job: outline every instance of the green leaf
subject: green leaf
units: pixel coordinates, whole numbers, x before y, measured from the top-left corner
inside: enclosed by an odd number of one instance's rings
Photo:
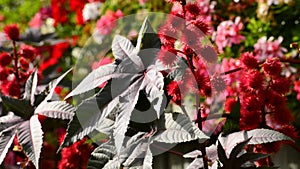
[[[35,70],[30,76],[26,82],[25,86],[25,90],[24,97],[22,97],[26,100],[30,100],[31,105],[33,105],[34,104],[35,94],[37,86],[38,81],[37,70]]]
[[[16,115],[25,119],[27,119],[31,116],[33,112],[33,108],[28,100],[22,99],[16,99],[11,97],[5,96],[1,96],[1,97],[4,107],[10,111],[11,111]]]
[[[39,160],[42,146],[43,142],[43,134],[42,127],[38,119],[38,117],[39,116],[35,115],[31,117],[30,120],[24,122],[19,126],[17,131],[19,142],[22,146],[22,147],[30,161],[32,161],[36,168],[38,169],[39,167]]]
[[[234,132],[239,131],[240,127],[239,128],[240,112],[240,102],[239,97],[236,103],[235,103],[233,108],[226,120],[226,121],[223,127],[223,132],[226,136],[227,135]]]
[[[203,142],[209,138],[210,137],[206,136],[193,122],[192,123],[189,117],[183,114],[179,113],[165,113],[165,118],[160,119],[161,126],[158,128],[158,132],[156,133],[154,137],[155,137],[154,140],[158,142],[171,143],[180,143],[199,139],[200,142]]]

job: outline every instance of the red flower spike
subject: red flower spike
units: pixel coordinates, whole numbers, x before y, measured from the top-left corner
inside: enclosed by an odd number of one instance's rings
[[[209,34],[211,29],[206,21],[201,18],[199,18],[197,19],[190,22],[190,23],[196,26],[199,30],[200,31],[204,34],[207,35]]]
[[[255,89],[257,90],[259,89],[263,89],[264,87],[264,82],[265,78],[263,74],[256,70],[249,70],[242,75],[240,83],[242,92],[243,91],[251,91]]]
[[[8,79],[7,78],[9,74],[9,73],[8,69],[0,67],[0,81],[4,81]]]
[[[241,57],[241,61],[245,67],[250,69],[254,69],[258,67],[258,60],[254,57],[252,51],[251,53],[249,52],[245,52],[247,53],[243,53]]]
[[[16,41],[19,40],[20,32],[19,27],[15,24],[10,24],[12,25],[8,25],[4,27],[4,32],[10,40]]]
[[[241,108],[241,112],[240,125],[240,129],[243,130],[250,130],[254,129],[259,128],[260,125],[262,120],[260,111],[249,111],[243,108]]]
[[[277,124],[282,124],[280,125],[288,124],[294,120],[294,119],[290,111],[291,110],[289,110],[286,108],[278,108],[280,109],[276,109],[274,113],[272,113],[272,116],[274,120],[275,120]]]
[[[215,50],[212,46],[207,46],[202,48],[201,47],[198,51],[197,49],[196,52],[198,55],[199,53],[201,57],[206,61],[210,63],[216,63],[218,58],[217,52]]]
[[[286,78],[280,77],[278,78],[276,78],[272,80],[272,82],[270,86],[271,90],[276,92],[280,94],[285,94],[289,92],[291,83],[290,84],[290,80]]]
[[[3,82],[1,86],[2,92],[3,94],[7,96],[10,96],[18,98],[20,97],[20,84],[19,86],[18,82],[14,81],[6,81],[4,84]]]
[[[25,58],[30,60],[31,61],[36,58],[37,53],[36,49],[31,46],[25,45],[23,46],[21,46],[21,48],[19,52],[19,54]]]
[[[73,169],[77,168],[86,169],[86,168],[90,155],[92,152],[94,148],[92,145],[85,143],[86,142],[86,138],[84,138],[81,140],[76,142],[70,146],[68,147],[63,148],[61,152],[61,161],[59,161],[58,168],[59,169]]]
[[[293,125],[284,125],[279,128],[277,129],[276,130],[286,135],[295,140],[296,140],[300,137],[299,136],[296,130],[296,129]]]
[[[223,78],[220,76],[215,76],[217,77],[213,77],[211,81],[213,87],[217,92],[221,92],[225,90],[226,88],[226,83],[224,79],[225,78]]]
[[[158,55],[158,59],[165,65],[171,65],[176,61],[177,55],[176,57],[176,52],[171,50],[174,50],[171,48],[167,49],[169,48],[164,49],[164,47],[159,51]]]
[[[27,70],[29,67],[29,62],[23,57],[22,56],[19,60],[20,64],[21,64],[21,68],[24,70]]]
[[[186,14],[186,18],[188,21],[193,20],[195,20],[199,15],[201,11],[201,10],[197,4],[195,3],[193,4],[189,3],[185,6]]]
[[[10,53],[4,52],[0,54],[0,66],[5,67],[9,65],[11,63],[12,59],[12,57],[8,54]]]
[[[172,101],[178,105],[181,105],[181,94],[179,86],[178,82],[179,83],[181,82],[171,81],[170,84],[169,83],[167,87],[168,95],[172,97]]]
[[[265,74],[272,76],[280,76],[281,70],[282,70],[281,65],[279,60],[275,58],[271,58],[273,59],[267,59],[263,65],[262,67]]]
[[[278,94],[278,93],[271,91],[269,92],[268,92],[265,100],[266,106],[270,109],[272,110],[270,111],[276,111],[274,110],[280,109],[286,106],[286,101],[284,96]]]

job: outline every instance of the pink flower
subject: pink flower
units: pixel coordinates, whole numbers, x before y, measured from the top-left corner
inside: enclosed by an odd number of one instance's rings
[[[110,10],[109,10],[97,21],[96,28],[102,35],[106,35],[110,33],[111,33],[112,29],[114,29],[115,28],[117,23],[116,21],[117,19],[122,17],[123,15],[122,11],[120,10],[116,10],[118,11],[114,12]]]
[[[242,41],[245,40],[245,37],[240,34],[240,32],[243,28],[243,24],[240,17],[237,17],[234,22],[230,20],[221,22],[219,26],[218,25],[217,30],[215,34],[215,40],[217,45],[220,52],[223,52],[223,48],[232,46],[232,44],[238,44]]]
[[[149,1],[150,0],[139,0],[139,4],[141,5],[144,5],[145,3]]]
[[[272,58],[277,57],[283,58],[284,56],[283,52],[287,52],[287,49],[283,47],[281,47],[281,42],[283,41],[283,37],[278,37],[278,39],[274,40],[274,37],[270,37],[268,40],[266,36],[260,38],[254,46],[254,51],[256,54],[256,58],[260,61],[262,61],[268,58]]]

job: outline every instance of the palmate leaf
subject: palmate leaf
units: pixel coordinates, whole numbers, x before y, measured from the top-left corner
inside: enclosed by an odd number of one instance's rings
[[[232,133],[225,137],[219,137],[219,140],[223,147],[226,149],[228,155],[229,154],[230,154],[233,148],[236,144],[245,140],[251,138],[251,139],[248,144],[253,145],[258,144],[269,143],[273,142],[286,140],[293,141],[292,139],[285,135],[277,131],[268,129],[252,129],[254,130],[247,131],[243,131]]]
[[[88,73],[87,77],[83,79],[79,85],[66,96],[66,99],[73,96],[87,92],[99,86],[103,83],[113,78],[120,76],[120,74],[112,74],[115,72],[117,65],[116,63],[111,63],[100,67],[94,70],[89,74]]]
[[[268,157],[270,155],[266,154],[262,154],[250,152],[246,152],[242,153],[243,148],[248,144],[251,139],[251,138],[238,143],[235,147],[234,147],[229,156],[229,158],[227,155],[224,148],[220,142],[219,140],[218,143],[218,149],[217,149],[219,161],[223,164],[222,165],[221,169],[232,169],[249,168],[247,167],[243,167],[243,163],[244,164],[247,162],[253,162],[262,158]]]
[[[118,35],[116,35],[113,40],[112,45],[112,52],[115,58],[120,60],[124,60],[127,57],[133,52],[134,48],[134,47],[130,41],[126,38],[122,36]]]
[[[192,123],[188,116],[185,115],[180,113],[165,113],[165,119],[164,121],[162,120],[164,123],[159,130],[155,136],[155,141],[167,143],[180,143],[194,140],[199,139],[200,142],[203,142],[209,138],[209,137],[204,134],[194,123]]]
[[[6,155],[6,154],[11,146],[11,145],[13,142],[15,135],[15,129],[13,129],[2,133],[1,131],[0,136],[0,164],[2,163]]]
[[[102,133],[109,135],[112,133],[114,122],[113,120],[106,118],[101,118],[102,114],[109,114],[105,112],[108,111],[112,114],[115,113],[118,109],[118,103],[115,107],[111,106],[112,110],[106,106],[104,108],[100,109],[98,108],[96,99],[95,98],[91,98],[82,102],[77,108],[76,113],[73,117],[71,121],[69,122],[66,136],[63,143],[61,147],[70,145],[71,144],[76,141],[81,139],[85,136],[90,134],[91,133],[95,130]],[[101,96],[108,96],[106,97],[101,97],[103,102],[106,99],[110,97],[105,94]],[[104,94],[105,93],[106,93],[107,86],[102,90]]]
[[[38,169],[39,167],[39,160],[42,146],[43,142],[43,133],[40,122],[39,123],[38,117],[39,116],[35,115],[28,120],[24,122],[19,126],[17,131],[19,142],[22,146],[22,147],[30,161],[32,161],[36,168]]]
[[[116,120],[113,134],[118,154],[122,146],[130,119],[133,111],[139,98],[139,92],[145,90],[150,101],[154,101],[155,105],[156,115],[158,118],[160,114],[165,107],[161,104],[166,102],[163,96],[163,86],[164,86],[162,73],[155,69],[154,70],[155,65],[149,65],[145,67],[139,55],[142,38],[148,34],[143,33],[138,36],[138,43],[134,50],[128,55],[133,46],[128,45],[129,41],[124,40],[118,41],[121,37],[117,35],[115,42],[119,46],[113,48],[115,53],[125,56],[118,64],[113,64],[113,68],[101,67],[91,73],[74,89],[68,97],[76,95],[92,89],[106,81],[111,81],[107,86],[108,90],[103,90],[99,93],[98,106],[95,108],[94,112],[90,112],[91,115],[84,115],[80,117],[78,116],[82,114],[79,109],[76,114],[77,118],[71,121],[70,126],[74,125],[79,126],[78,120],[83,121],[82,130],[79,131],[80,135],[85,134],[89,134],[95,126],[101,122],[105,118],[109,116],[117,107],[119,104]],[[66,139],[77,138],[79,133],[72,132],[75,130],[70,127],[68,128],[73,131],[68,132]],[[143,32],[149,30],[151,26],[145,20],[141,30]],[[146,63],[155,63],[156,55],[146,56],[152,61]],[[122,48],[123,44],[121,42],[125,43],[126,48]],[[155,35],[150,35],[148,41]],[[96,79],[97,83],[90,83]],[[116,56],[119,60],[121,56]],[[106,99],[105,95],[109,95]]]
[[[75,109],[73,106],[64,101],[53,101],[51,102],[43,102],[35,109],[34,113],[37,114],[43,115],[51,118],[66,119],[70,119],[73,117]]]

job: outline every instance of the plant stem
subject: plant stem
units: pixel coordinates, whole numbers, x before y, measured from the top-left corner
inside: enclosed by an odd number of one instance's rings
[[[203,161],[203,165],[204,169],[208,169],[208,159],[206,153],[206,142],[200,144],[200,150],[202,154]],[[200,104],[200,100],[196,93],[196,106],[198,110],[197,111],[197,121],[198,127],[201,131],[202,129],[202,124],[201,109],[199,108]],[[186,56],[188,64],[188,66],[191,70],[191,71],[195,78],[196,77],[198,76],[195,76],[195,66],[194,68],[192,57],[194,56],[188,57],[190,56]],[[186,3],[186,0],[182,0],[181,3],[183,11],[184,17],[185,19],[186,13],[185,7]],[[202,87],[197,83],[198,88],[200,89]],[[186,29],[186,27],[183,28]],[[199,94],[200,96],[200,93]]]
[[[16,42],[14,41],[13,40],[13,44],[14,58],[13,56],[14,60],[14,73],[16,77],[16,79],[19,83],[19,73],[18,62],[18,58],[16,46]]]

